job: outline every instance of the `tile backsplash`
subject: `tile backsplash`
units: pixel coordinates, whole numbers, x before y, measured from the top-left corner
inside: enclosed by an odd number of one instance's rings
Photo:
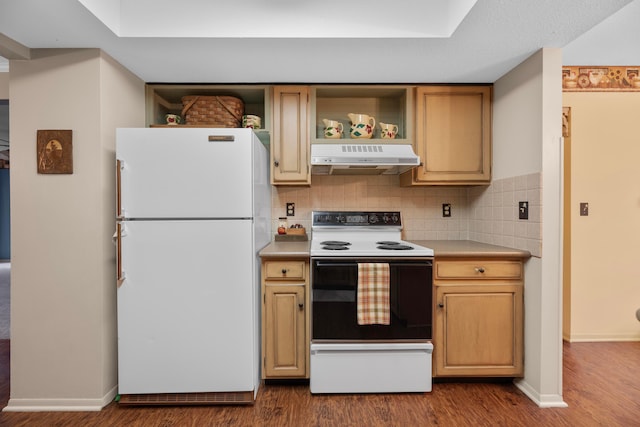
[[[532,174],[495,180],[487,187],[473,187],[469,189],[469,239],[476,241],[510,247],[529,251],[534,257],[541,257],[542,251],[542,194],[541,173]],[[528,220],[519,220],[518,204],[521,200],[528,202]]]
[[[312,176],[312,187],[272,187],[272,231],[276,231],[279,217],[286,216],[286,203],[295,202],[295,215],[288,217],[288,225],[301,224],[310,232],[312,210],[395,210],[403,212],[403,240],[450,240],[467,239],[528,250],[535,256],[540,256],[541,236],[540,173],[494,181],[490,186],[474,187],[400,187],[398,175],[354,176]],[[517,201],[529,201],[529,221],[518,220]],[[446,203],[451,204],[451,217],[443,217],[441,206]]]

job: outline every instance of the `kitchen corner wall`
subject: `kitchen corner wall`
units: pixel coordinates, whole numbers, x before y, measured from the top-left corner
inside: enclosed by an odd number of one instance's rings
[[[469,239],[481,242],[515,248],[529,251],[535,257],[542,257],[542,226],[541,222],[542,208],[542,182],[540,173],[524,175],[496,180],[488,187],[474,187],[469,190]],[[528,202],[528,220],[519,220],[518,204],[521,200]]]

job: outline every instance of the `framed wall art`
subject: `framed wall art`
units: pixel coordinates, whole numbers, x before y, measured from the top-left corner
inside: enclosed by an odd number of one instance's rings
[[[73,174],[72,130],[37,130],[37,172],[40,174]]]

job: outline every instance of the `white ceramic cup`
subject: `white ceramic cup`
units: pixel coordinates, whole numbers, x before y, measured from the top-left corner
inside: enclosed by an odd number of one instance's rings
[[[176,125],[181,123],[181,118],[179,115],[173,114],[166,114],[165,116],[165,120],[168,125]]]
[[[343,124],[340,122],[335,120],[323,119],[324,125],[325,123],[324,137],[330,139],[341,139],[343,132]]]
[[[382,139],[395,139],[396,136],[398,132],[398,126],[394,124],[390,124],[379,122],[380,130],[381,128],[381,132],[380,134]]]
[[[244,128],[261,129],[261,119],[259,116],[255,115],[244,115],[242,119],[242,125]]]

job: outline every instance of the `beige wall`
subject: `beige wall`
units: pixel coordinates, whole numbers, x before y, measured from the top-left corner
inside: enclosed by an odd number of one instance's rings
[[[9,97],[9,73],[7,72],[0,72],[0,99],[8,99]]]
[[[640,92],[592,92],[586,93],[564,92],[563,105],[571,108],[571,248],[571,267],[570,331],[564,331],[570,341],[640,340],[640,325],[634,315],[640,304],[640,123],[638,116],[640,109]],[[589,216],[579,216],[579,202],[589,202]]]
[[[504,184],[506,180],[525,175],[532,176],[532,182],[540,176],[540,186],[536,190],[534,182],[531,197],[540,197],[540,224],[528,223],[534,236],[540,231],[542,244],[540,257],[533,257],[525,264],[525,377],[517,382],[518,387],[542,407],[566,406],[562,399],[561,286],[560,227],[560,190],[561,94],[561,53],[559,49],[541,49],[494,83],[493,126],[493,154],[494,185]],[[505,225],[504,219],[497,224]]]
[[[31,61],[10,61],[10,123],[12,147],[11,192],[12,241],[11,394],[7,410],[70,409],[98,409],[110,401],[116,390],[116,355],[114,263],[113,248],[110,241],[114,228],[114,126],[144,126],[144,84],[95,48],[82,50],[35,50]],[[36,134],[38,129],[72,129],[74,170],[72,175],[40,175],[36,173]]]

